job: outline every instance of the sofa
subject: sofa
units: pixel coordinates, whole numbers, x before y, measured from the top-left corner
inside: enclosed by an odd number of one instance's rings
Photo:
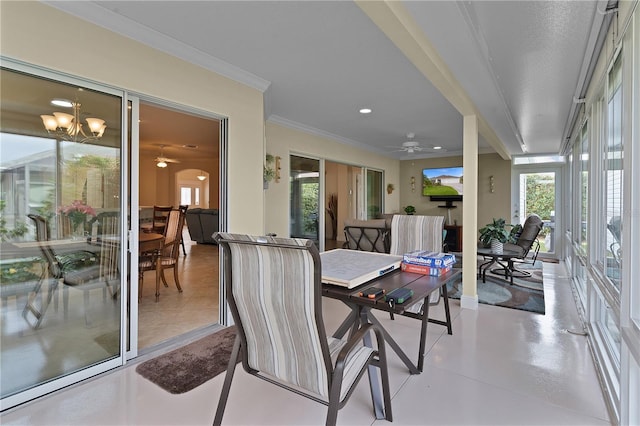
[[[216,244],[213,238],[213,234],[219,230],[219,214],[218,209],[209,209],[193,208],[186,211],[186,220],[187,226],[191,240],[199,244]]]

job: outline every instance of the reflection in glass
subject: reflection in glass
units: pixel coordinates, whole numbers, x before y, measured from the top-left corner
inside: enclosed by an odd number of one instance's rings
[[[3,68],[0,72],[1,83],[0,174],[2,218],[0,224],[1,250],[0,269],[2,278],[0,285],[2,299],[0,347],[0,394],[3,399],[120,355],[121,285],[120,281],[121,163],[121,98],[8,70]],[[41,114],[49,114],[53,107],[50,102],[54,98],[77,99],[83,104],[81,112],[88,111],[104,119],[107,127],[102,137],[81,143],[65,141],[48,134],[42,123]],[[78,117],[84,122],[87,116]]]

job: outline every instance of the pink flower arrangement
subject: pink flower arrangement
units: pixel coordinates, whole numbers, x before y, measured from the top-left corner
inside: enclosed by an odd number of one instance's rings
[[[74,229],[76,229],[80,225],[85,223],[87,216],[95,217],[96,213],[95,209],[89,206],[80,200],[74,200],[70,205],[66,206],[62,206],[58,208],[58,212],[68,217],[71,222]]]

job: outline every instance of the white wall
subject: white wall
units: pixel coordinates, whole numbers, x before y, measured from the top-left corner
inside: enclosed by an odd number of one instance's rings
[[[262,234],[264,229],[262,178],[263,151],[263,96],[261,92],[126,38],[37,2],[3,2],[0,9],[1,54],[7,57],[115,87],[173,102],[229,118],[229,231]]]
[[[272,123],[266,122],[266,151],[275,156],[281,156],[281,179],[279,183],[271,182],[265,196],[265,202],[266,228],[267,232],[273,232],[280,236],[289,236],[289,231],[289,154],[296,154],[348,164],[384,170],[385,179],[384,186],[388,183],[394,183],[398,189],[399,169],[399,161],[345,145],[332,140],[309,134]],[[399,207],[399,191],[395,190],[390,196],[385,190],[385,212],[397,212]]]

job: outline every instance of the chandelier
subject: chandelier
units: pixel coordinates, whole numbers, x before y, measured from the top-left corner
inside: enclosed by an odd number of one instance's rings
[[[80,111],[81,105],[77,100],[73,102],[67,100],[55,99],[50,102],[56,106],[72,108],[73,113],[71,114],[60,112],[53,112],[53,115],[41,115],[44,126],[49,134],[53,134],[58,138],[69,141],[82,143],[102,137],[106,128],[105,120],[97,118],[86,118],[89,134],[85,133],[83,126],[80,120]]]
[[[196,176],[198,180],[203,181],[206,179],[206,176],[202,170],[201,170],[199,175]]]

